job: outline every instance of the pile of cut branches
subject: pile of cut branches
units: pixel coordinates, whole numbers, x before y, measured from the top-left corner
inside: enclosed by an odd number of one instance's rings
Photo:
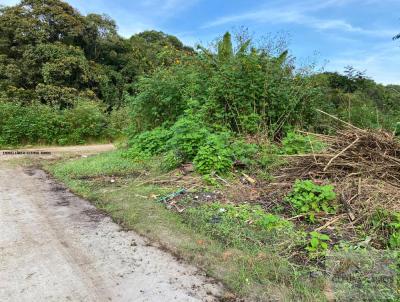
[[[329,183],[334,184],[338,199],[342,205],[341,210],[336,214],[342,218],[332,217],[326,218],[329,225],[334,225],[330,221],[341,224],[346,229],[350,231],[358,225],[362,225],[367,231],[372,216],[379,208],[392,213],[400,211],[400,141],[393,134],[380,130],[368,130],[360,129],[345,122],[345,126],[334,135],[325,135],[306,133],[314,136],[326,144],[326,149],[321,153],[315,153],[287,156],[287,165],[275,173],[275,181],[264,187],[265,196],[275,196],[276,201],[283,200],[283,196],[287,194],[296,179],[310,179],[317,183]],[[277,191],[280,196],[276,196]]]
[[[326,151],[321,154],[315,153],[293,156],[293,158],[289,158],[289,162],[297,164],[286,169],[287,173],[295,178],[313,178],[339,180],[358,177],[361,178],[372,178],[386,182],[400,188],[400,143],[394,135],[384,131],[369,131],[356,128],[345,127],[345,129],[339,130],[335,136],[317,135],[320,140],[326,143],[327,147]]]

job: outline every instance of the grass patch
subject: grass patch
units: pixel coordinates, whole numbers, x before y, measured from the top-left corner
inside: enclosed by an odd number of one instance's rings
[[[64,179],[71,178],[71,179],[78,178],[84,178],[100,176],[125,175],[136,172],[144,166],[128,158],[123,157],[120,151],[113,151],[98,155],[77,159],[71,159],[68,161],[64,161],[61,165],[56,165],[54,171],[57,177]]]

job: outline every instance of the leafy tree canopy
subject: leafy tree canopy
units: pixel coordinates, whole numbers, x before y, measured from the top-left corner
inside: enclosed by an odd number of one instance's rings
[[[58,0],[22,0],[18,5],[0,8],[0,99],[29,103],[39,101],[46,104],[64,106],[70,102],[72,96],[83,95],[105,102],[110,109],[123,103],[123,94],[140,76],[152,72],[157,66],[172,64],[180,53],[193,51],[174,36],[154,31],[148,31],[132,36],[129,40],[118,36],[116,22],[106,15],[92,14],[84,16],[66,2]],[[47,94],[44,87],[48,88]]]

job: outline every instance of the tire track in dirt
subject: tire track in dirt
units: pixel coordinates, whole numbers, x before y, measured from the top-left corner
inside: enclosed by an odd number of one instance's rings
[[[133,232],[125,232],[108,217],[100,213],[88,202],[76,196],[49,178],[43,171],[35,169],[25,170],[19,167],[15,168],[0,165],[0,301],[143,301],[217,301],[223,292],[222,286],[208,278],[194,267],[182,263],[167,253],[149,245],[145,239]]]

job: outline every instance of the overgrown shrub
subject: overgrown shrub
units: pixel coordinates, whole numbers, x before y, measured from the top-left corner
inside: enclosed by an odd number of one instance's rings
[[[129,146],[131,146],[127,154],[131,158],[145,158],[163,153],[168,150],[167,145],[168,140],[172,137],[172,131],[160,127],[152,130],[144,132],[136,136],[129,140]]]
[[[258,48],[246,39],[240,40],[234,52],[230,36],[226,35],[225,40],[220,42],[218,49],[203,49],[195,56],[185,58],[169,68],[159,69],[153,75],[140,80],[138,86],[138,94],[129,98],[132,105],[132,122],[136,125],[133,131],[143,131],[162,125],[172,125],[188,110],[203,122],[213,128],[218,129],[227,128],[232,131],[243,134],[249,133],[254,134],[265,130],[273,136],[282,130],[285,125],[309,125],[312,121],[314,103],[320,96],[320,91],[315,87],[313,79],[306,74],[297,72],[286,50],[276,57],[267,52],[262,48]],[[191,103],[193,99],[197,101],[195,105]]]
[[[257,144],[251,143],[247,143],[243,140],[239,139],[237,139],[230,145],[231,151],[232,149],[232,154],[235,161],[246,166],[247,167],[251,167],[255,162],[257,154],[260,150],[260,148]]]
[[[225,133],[211,134],[210,131],[194,118],[182,117],[168,130],[160,127],[144,132],[133,137],[129,142],[130,148],[125,154],[130,157],[145,159],[155,155],[165,154],[161,164],[164,170],[170,170],[185,162],[193,161],[197,171],[202,174],[209,174],[213,172],[221,174],[228,172],[232,166],[232,153],[229,148],[229,141],[230,133]]]
[[[213,134],[207,137],[207,141],[204,145],[200,147],[193,161],[194,165],[196,169],[199,173],[204,175],[214,173],[220,174],[224,174],[231,170],[233,164],[232,157],[232,153],[229,147],[228,136],[230,134],[221,134],[217,135]]]
[[[170,129],[172,134],[171,138],[168,140],[167,145],[168,150],[175,150],[176,154],[184,161],[191,161],[196,156],[198,151],[205,143],[207,138],[210,134],[209,130],[204,126],[198,120],[188,117],[183,117],[176,122]]]
[[[154,129],[152,128],[163,126],[172,126],[183,114],[188,107],[187,104],[191,97],[200,97],[206,91],[201,82],[206,75],[198,72],[199,66],[188,61],[188,64],[182,63],[178,63],[168,68],[159,68],[150,76],[140,78],[137,87],[137,94],[128,96],[127,99],[130,104],[132,121],[133,126],[130,130],[134,133]]]
[[[23,106],[17,103],[5,102],[0,102],[0,134],[4,145],[16,145],[34,143],[53,143],[63,132],[63,118],[59,111],[48,106],[37,104],[30,106]]]
[[[4,145],[8,145],[13,146],[25,144],[75,144],[84,142],[93,139],[99,139],[107,136],[106,125],[106,118],[101,107],[96,103],[88,101],[81,101],[76,103],[73,108],[60,110],[54,107],[37,103],[26,106],[17,103],[7,102],[0,102],[0,142]]]
[[[64,136],[58,140],[65,140],[69,144],[80,144],[89,139],[98,139],[105,135],[107,130],[107,124],[106,117],[101,107],[97,103],[85,100],[81,100],[75,103],[73,109],[64,110],[62,111],[63,121],[63,126],[66,130]]]

